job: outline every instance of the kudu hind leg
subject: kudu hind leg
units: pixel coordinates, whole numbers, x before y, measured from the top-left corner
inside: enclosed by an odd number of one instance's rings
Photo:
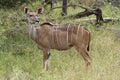
[[[80,54],[81,52],[81,54],[85,61],[87,66],[89,66],[91,64],[92,60],[89,55],[87,49],[82,47],[76,47],[77,50]]]
[[[50,52],[48,50],[44,50],[43,53],[43,61],[44,69],[47,70],[48,70],[49,66],[49,64]]]

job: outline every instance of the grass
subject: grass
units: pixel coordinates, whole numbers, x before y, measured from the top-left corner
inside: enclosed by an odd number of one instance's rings
[[[0,80],[119,80],[120,78],[119,73],[120,75],[120,47],[119,42],[120,44],[120,38],[115,34],[116,32],[112,29],[115,29],[120,28],[120,24],[119,22],[115,22],[105,23],[101,26],[98,28],[94,28],[96,27],[92,24],[84,22],[79,22],[76,20],[68,19],[63,21],[61,24],[66,23],[80,23],[84,25],[90,30],[92,34],[92,38],[90,47],[90,51],[89,53],[93,61],[92,62],[92,66],[88,69],[86,69],[84,60],[83,59],[79,53],[73,48],[70,49],[66,51],[63,51],[51,50],[50,66],[50,70],[48,71],[44,71],[43,68],[42,57],[43,59],[42,51],[38,49],[37,45],[28,37],[27,30],[26,26],[27,26],[26,22],[20,20],[25,17],[23,12],[19,10],[10,10],[6,11],[1,9],[0,13],[2,18],[0,22],[0,37],[1,35],[0,39]],[[113,7],[112,8],[113,12],[110,13],[109,7],[112,7],[109,5],[103,7],[103,15],[112,17],[114,14],[117,18],[119,16],[120,10]],[[44,13],[43,15],[42,13],[40,17],[45,18],[45,17]],[[113,10],[117,11],[119,11],[115,14]],[[56,23],[60,21],[56,20]],[[24,32],[20,32],[24,30],[26,31]],[[57,12],[57,16],[59,15]],[[32,4],[35,5],[35,4],[36,3]],[[73,12],[69,13],[72,14],[72,13]]]

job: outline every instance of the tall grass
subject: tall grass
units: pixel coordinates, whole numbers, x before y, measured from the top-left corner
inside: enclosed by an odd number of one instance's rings
[[[0,80],[119,80],[120,78],[119,73],[120,75],[120,42],[119,37],[117,37],[114,30],[112,29],[118,29],[120,24],[119,22],[115,22],[105,23],[96,30],[95,26],[92,24],[85,22],[80,22],[76,20],[70,19],[65,20],[61,22],[61,24],[68,23],[80,23],[84,25],[91,31],[92,37],[91,43],[90,46],[90,51],[89,53],[92,59],[92,65],[88,70],[85,66],[85,63],[83,59],[79,53],[73,48],[70,49],[66,51],[63,51],[51,50],[50,66],[50,70],[48,71],[44,71],[43,69],[43,65],[42,61],[43,55],[42,51],[38,49],[37,45],[28,37],[27,27],[27,23],[21,20],[21,19],[25,19],[24,13],[19,9],[17,10],[6,10],[8,11],[1,10],[0,13],[1,17],[0,24],[0,71]],[[113,12],[110,11],[108,6],[104,7],[106,8],[103,7],[103,15],[106,15],[112,17],[113,15],[118,16],[119,16],[120,9],[116,10],[119,12],[115,14],[114,11],[116,8],[112,8]],[[47,17],[43,13],[39,16],[43,19]],[[60,12],[61,11],[57,11],[57,13],[52,15],[56,16],[55,15],[59,16],[58,12]],[[60,21],[56,20],[56,23]],[[38,5],[34,7],[36,8]],[[72,15],[72,10],[71,13]],[[105,12],[108,11],[110,12]]]

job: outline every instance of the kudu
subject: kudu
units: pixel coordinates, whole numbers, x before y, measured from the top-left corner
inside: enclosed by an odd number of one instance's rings
[[[50,49],[62,50],[66,50],[69,49],[74,46],[79,53],[81,53],[81,54],[85,61],[87,66],[90,65],[91,61],[92,61],[89,55],[88,54],[90,42],[90,37],[91,39],[90,33],[87,29],[79,24],[68,24],[58,25],[54,25],[50,23],[45,23],[41,24],[38,28],[36,28],[36,24],[39,23],[38,16],[38,14],[42,13],[42,8],[38,9],[38,11],[34,12],[29,12],[28,8],[25,8],[24,11],[26,15],[28,20],[29,30],[29,35],[32,39],[33,40],[38,44],[39,48],[41,48],[43,51],[43,63],[45,70],[48,70],[49,65]]]

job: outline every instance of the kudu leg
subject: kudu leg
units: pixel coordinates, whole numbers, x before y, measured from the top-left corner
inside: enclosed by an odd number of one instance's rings
[[[48,70],[49,66],[49,60],[50,54],[49,50],[43,50],[43,61],[44,69],[47,70]]]
[[[84,59],[86,63],[86,66],[89,66],[91,64],[92,60],[89,55],[87,49],[82,47],[83,48],[79,47],[76,47],[77,50],[80,54],[81,52],[81,54]]]

